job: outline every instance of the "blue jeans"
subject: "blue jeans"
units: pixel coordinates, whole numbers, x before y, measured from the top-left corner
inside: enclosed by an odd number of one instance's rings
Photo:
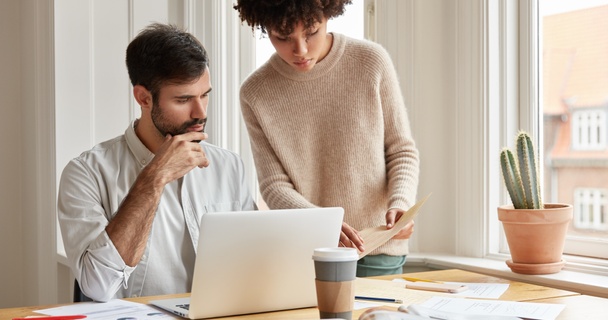
[[[381,254],[379,255],[368,255],[358,261],[356,276],[359,277],[365,277],[398,274],[403,274],[403,266],[406,260],[406,256],[392,256]]]

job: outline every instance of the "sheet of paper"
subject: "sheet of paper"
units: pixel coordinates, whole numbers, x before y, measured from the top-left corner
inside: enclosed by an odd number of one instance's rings
[[[469,315],[506,316],[514,316],[522,318],[526,318],[542,320],[554,320],[566,306],[562,304],[556,304],[525,302],[504,301],[496,300],[484,300],[443,297],[435,296],[420,305],[435,310]]]
[[[356,302],[355,300],[353,308],[355,310],[364,309],[381,306],[384,304],[379,303],[357,301]]]
[[[475,283],[453,282],[445,282],[447,283],[465,285],[467,286],[468,290],[458,293],[454,293],[453,296],[476,298],[494,299],[498,299],[507,291],[509,287],[509,283]]]
[[[500,283],[477,283],[455,282],[444,282],[451,284],[466,285],[468,289],[465,291],[458,293],[450,293],[451,296],[465,297],[474,298],[497,299],[508,290],[510,284]],[[394,282],[401,283],[404,285],[409,281],[399,278],[391,280]]]
[[[357,320],[429,320],[429,318],[427,317],[420,316],[398,311],[386,310],[376,309],[362,314]]]
[[[80,303],[54,308],[38,310],[34,312],[52,316],[65,315],[86,315],[88,320],[92,319],[105,320],[113,320],[152,319],[156,320],[169,319],[181,319],[174,316],[147,305],[118,299],[114,299],[105,303],[91,302]]]
[[[399,283],[388,280],[384,280],[364,278],[357,278],[355,282],[355,295],[360,296],[398,299],[404,301],[401,304],[377,302],[378,305],[386,305],[396,307],[403,305],[407,306],[415,303],[420,304],[436,296],[448,296],[451,294],[437,292],[406,289],[402,283]]]
[[[359,231],[359,235],[363,238],[364,242],[365,251],[359,253],[359,258],[362,258],[389,240],[394,236],[408,223],[415,218],[420,208],[429,197],[430,193],[425,197],[419,201],[406,212],[402,216],[395,224],[393,228],[387,230],[385,225],[369,228]]]

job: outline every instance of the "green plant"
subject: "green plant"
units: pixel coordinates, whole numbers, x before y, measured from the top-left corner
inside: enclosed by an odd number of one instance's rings
[[[532,142],[529,136],[526,132],[520,131],[517,136],[516,142],[517,158],[517,163],[512,152],[507,148],[503,148],[500,155],[500,160],[504,181],[515,209],[541,209],[543,208],[537,163],[537,159]]]

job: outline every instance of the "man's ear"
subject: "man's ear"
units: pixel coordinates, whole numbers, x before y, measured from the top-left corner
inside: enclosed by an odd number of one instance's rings
[[[153,101],[151,92],[141,85],[137,85],[133,87],[133,93],[134,97],[137,102],[141,107],[143,109],[152,107]]]

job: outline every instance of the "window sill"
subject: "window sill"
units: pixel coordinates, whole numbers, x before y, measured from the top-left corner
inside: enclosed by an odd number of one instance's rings
[[[584,260],[576,257],[572,257],[572,261],[567,257],[568,262],[565,268],[559,273],[546,275],[526,275],[513,273],[504,262],[508,259],[508,255],[492,255],[485,258],[477,258],[463,257],[444,254],[428,254],[414,253],[407,256],[407,266],[423,266],[435,269],[455,268],[489,275],[506,279],[551,287],[580,293],[582,294],[608,298],[608,266],[604,265],[591,266],[583,264]]]

